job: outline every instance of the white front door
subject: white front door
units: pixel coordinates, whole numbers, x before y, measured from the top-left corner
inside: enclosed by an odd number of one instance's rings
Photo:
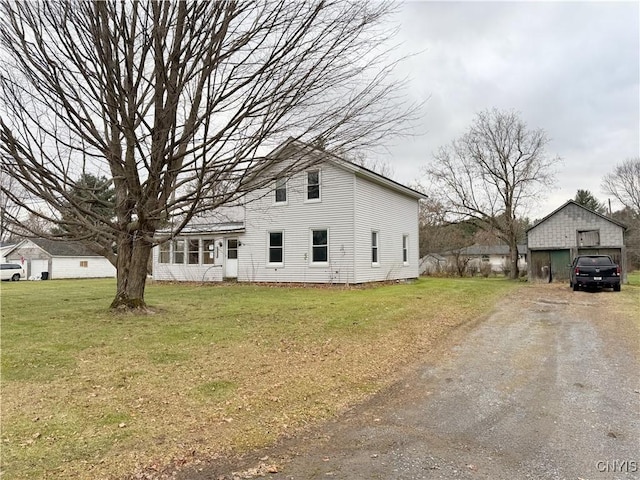
[[[224,268],[225,272],[224,277],[227,278],[237,278],[238,274],[238,239],[232,238],[227,238],[225,244],[225,261]]]

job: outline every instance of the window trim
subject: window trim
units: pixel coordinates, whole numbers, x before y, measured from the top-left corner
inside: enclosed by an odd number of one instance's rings
[[[173,240],[172,245],[171,264],[180,265],[186,265],[186,247],[187,243],[185,238],[181,238]],[[182,262],[176,262],[176,254],[182,255]],[[180,243],[182,243],[182,247],[181,251],[175,247]]]
[[[201,238],[201,265],[216,265],[218,264],[216,256],[218,252],[217,251],[218,245],[217,247],[217,242],[215,238],[207,237],[203,237],[205,238]],[[211,262],[207,262],[204,260],[208,258],[208,254],[212,254]],[[209,250],[204,247],[208,244],[213,245],[213,249]]]
[[[285,250],[285,235],[284,230],[271,230],[267,232],[267,252],[266,263],[267,267],[274,268],[284,268]],[[282,261],[280,262],[271,262],[271,252],[272,248],[280,248]],[[272,247],[271,242],[271,235],[276,233],[281,234],[281,246]]]
[[[315,169],[305,170],[305,186],[304,203],[318,203],[322,201],[322,170],[319,168],[313,168]],[[317,182],[318,190],[318,198],[309,198],[309,174],[313,172],[317,172],[318,176],[318,184]]]
[[[201,257],[202,247],[202,243],[199,237],[191,238],[186,238],[186,265],[201,265],[202,263]],[[197,262],[191,262],[191,255],[196,252],[197,258]],[[195,250],[191,249],[192,242],[197,242],[197,249]]]
[[[172,243],[174,243],[170,240],[160,244],[159,247],[158,260],[158,264],[167,265],[171,264],[172,256]],[[163,261],[163,253],[167,254]],[[163,249],[164,246],[167,249]]]
[[[329,247],[330,243],[330,231],[328,227],[313,227],[309,229],[309,250],[310,254],[308,255],[309,259],[309,266],[314,267],[325,267],[329,265],[330,261],[330,251]],[[314,261],[314,248],[316,245],[314,245],[313,233],[317,231],[326,231],[326,261]],[[320,247],[323,245],[318,245]]]
[[[273,205],[288,205],[288,183],[287,178],[283,177],[279,177],[274,180],[274,186],[273,193],[274,191]],[[284,189],[284,195],[285,199],[279,201],[277,198],[278,194],[278,190]],[[283,182],[283,185],[278,186],[279,182]]]
[[[404,266],[408,266],[410,264],[409,259],[409,235],[405,233],[402,237],[402,254],[403,264]]]
[[[371,265],[374,267],[380,267],[380,234],[378,230],[371,230],[371,248],[370,253]]]

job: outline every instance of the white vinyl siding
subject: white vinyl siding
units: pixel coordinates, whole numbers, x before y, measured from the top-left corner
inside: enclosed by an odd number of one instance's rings
[[[322,202],[307,200],[307,172],[315,168],[305,170],[291,176],[287,183],[287,206],[274,208],[272,197],[258,190],[250,196],[246,211],[246,232],[241,238],[238,279],[242,281],[273,282],[353,283],[353,174],[330,163],[319,165]],[[274,268],[269,266],[267,235],[268,231],[283,231],[285,243],[283,262],[286,268]],[[311,230],[328,230],[327,261],[322,264],[312,264],[313,249],[311,235]]]
[[[418,201],[388,188],[383,187],[363,177],[356,176],[355,193],[355,244],[368,247],[357,249],[355,255],[355,281],[358,283],[418,277]],[[378,262],[373,264],[371,247],[372,231],[378,231]],[[407,246],[408,262],[404,262],[403,238],[407,237]]]
[[[50,279],[85,278],[94,278],[115,277],[116,273],[115,267],[104,257],[53,257],[51,263]],[[80,267],[81,262],[87,262],[87,267]],[[40,274],[39,270],[36,274]]]

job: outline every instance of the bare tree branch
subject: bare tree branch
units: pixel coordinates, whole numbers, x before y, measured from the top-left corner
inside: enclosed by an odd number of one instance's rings
[[[472,219],[481,228],[492,231],[510,247],[512,268],[510,274],[513,278],[517,278],[517,239],[520,234],[518,216],[524,216],[525,210],[554,180],[554,166],[560,158],[547,156],[545,150],[548,140],[543,130],[530,130],[515,112],[502,112],[494,109],[479,113],[467,133],[447,146],[442,147],[435,155],[433,161],[424,171],[433,184],[430,196],[440,198],[447,212],[454,219]]]

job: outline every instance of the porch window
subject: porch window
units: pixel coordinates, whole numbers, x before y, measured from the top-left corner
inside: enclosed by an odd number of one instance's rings
[[[275,182],[275,203],[286,203],[287,199],[287,195],[286,178],[278,178]]]
[[[377,265],[379,262],[379,250],[378,252],[379,246],[379,231],[371,231],[371,258],[372,264]]]
[[[269,232],[269,258],[268,260],[269,264],[283,265],[284,252],[283,231],[277,231],[275,232]]]
[[[306,200],[320,200],[320,170],[312,170],[307,172],[307,193]]]
[[[312,230],[312,263],[328,263],[328,230],[323,229],[321,230]]]
[[[166,264],[170,263],[170,252],[171,242],[168,241],[161,244],[160,245],[159,250],[160,248],[158,262],[161,263]]]
[[[407,235],[403,235],[402,240],[402,252],[403,262],[406,266],[409,263],[408,252],[409,236]]]
[[[202,263],[211,265],[215,264],[215,258],[216,248],[214,239],[203,239],[203,256]]]
[[[173,243],[173,264],[184,264],[185,256],[185,240],[175,240]]]
[[[199,239],[190,239],[187,241],[188,249],[188,264],[195,265],[200,264],[199,257],[199,251],[200,243]]]

